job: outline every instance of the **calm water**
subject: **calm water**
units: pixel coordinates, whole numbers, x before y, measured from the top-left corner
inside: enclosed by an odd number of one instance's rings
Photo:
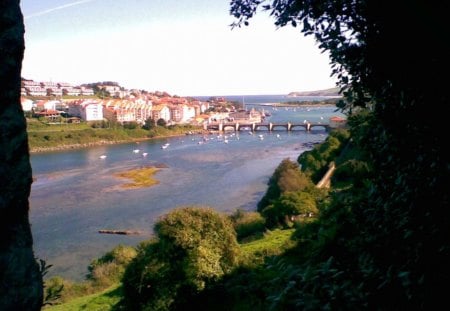
[[[220,211],[231,212],[237,208],[253,211],[266,189],[268,179],[283,158],[295,160],[299,154],[308,149],[304,143],[323,141],[328,133],[319,128],[307,133],[301,128],[290,133],[280,129],[272,133],[262,131],[252,135],[248,131],[237,134],[227,133],[228,144],[224,142],[225,137],[211,134],[204,143],[201,136],[192,135],[174,138],[107,146],[102,146],[79,150],[33,154],[31,158],[34,178],[30,199],[31,208],[30,215],[36,256],[53,265],[48,276],[57,275],[80,281],[87,272],[87,267],[91,260],[102,255],[118,244],[134,245],[151,236],[153,224],[159,217],[175,207],[190,205],[210,206]],[[283,121],[300,122],[307,120],[326,123],[330,116],[338,114],[333,107],[302,108],[292,109],[264,107],[272,113],[269,120],[275,122]],[[160,184],[149,188],[125,190],[119,186],[125,181],[112,177],[114,173],[161,163],[167,165],[155,175]],[[137,236],[108,235],[97,233],[99,229],[140,230],[144,234]],[[263,97],[258,103],[274,102]],[[160,148],[166,142],[171,144],[165,149]],[[106,159],[100,159],[99,155],[106,155]],[[147,152],[146,158],[141,154]]]

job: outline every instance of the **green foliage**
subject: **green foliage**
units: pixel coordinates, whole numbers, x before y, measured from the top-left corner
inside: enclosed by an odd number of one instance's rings
[[[353,184],[362,180],[368,177],[370,170],[369,166],[367,162],[354,159],[351,159],[338,166],[336,170],[333,175],[332,180],[333,184],[344,183],[348,183]]]
[[[278,271],[270,268],[270,264],[276,256],[280,256],[287,250],[295,246],[295,242],[291,238],[294,229],[284,230],[278,230],[268,231],[259,239],[241,245],[242,253],[241,265],[236,269],[222,278],[213,282],[208,283],[208,286],[202,291],[190,297],[189,302],[189,307],[193,310],[216,310],[220,311],[239,310],[269,310],[269,304],[266,298],[272,293],[272,288],[271,284],[278,278]],[[185,310],[186,305],[174,310]]]
[[[138,139],[146,139],[154,137],[159,137],[177,135],[184,135],[187,131],[198,130],[198,127],[188,125],[184,126],[177,126],[169,128],[163,127],[156,127],[150,130],[145,130],[133,125],[134,129],[125,129],[122,125],[111,122],[94,122],[90,125],[86,123],[76,124],[66,124],[48,125],[33,119],[28,121],[28,132],[29,144],[32,151],[52,149],[63,149],[69,146],[74,147],[83,147],[108,142],[121,142],[132,141]]]
[[[246,243],[241,243],[241,249],[242,253],[241,258],[241,265],[248,267],[256,267],[264,264],[268,257],[277,256],[283,254],[286,250],[290,249],[296,245],[295,239],[292,239],[294,233],[294,229],[275,229],[265,231],[263,235],[259,238]]]
[[[242,241],[248,239],[252,237],[261,235],[265,229],[265,220],[260,213],[256,212],[248,212],[238,209],[231,215],[230,214],[230,219],[236,232],[238,241]]]
[[[198,289],[202,289],[206,279],[219,277],[233,268],[237,260],[238,252],[234,228],[228,219],[211,208],[199,208],[191,207],[177,209],[164,216],[155,226],[155,232],[163,245],[167,246],[169,251],[174,250],[182,252],[186,252],[187,258],[183,258],[185,271],[190,282]]]
[[[367,299],[351,282],[347,277],[346,273],[342,271],[336,266],[332,257],[325,261],[313,266],[301,267],[292,265],[279,258],[275,258],[269,267],[278,275],[271,284],[271,293],[267,296],[268,310],[290,310],[294,308],[300,310],[357,310],[366,306],[365,300]]]
[[[156,124],[159,126],[165,127],[167,124],[166,120],[162,118],[161,118],[157,120]]]
[[[449,171],[446,133],[439,126],[446,123],[445,114],[435,112],[449,103],[448,94],[437,91],[446,87],[445,77],[449,67],[448,27],[441,26],[447,14],[443,3],[430,5],[423,1],[393,3],[384,1],[347,0],[341,1],[289,1],[231,0],[231,13],[238,19],[235,25],[246,24],[261,6],[272,14],[278,26],[292,25],[300,28],[304,34],[314,36],[323,50],[329,52],[333,71],[346,98],[337,105],[349,114],[351,141],[345,132],[331,133],[325,142],[299,157],[302,171],[316,183],[333,159],[337,165],[335,180],[349,185],[331,191],[330,199],[309,189],[321,214],[316,221],[297,223],[295,235],[298,246],[270,259],[271,252],[261,251],[262,255],[246,258],[246,264],[257,258],[257,264],[223,272],[220,277],[212,277],[217,271],[219,257],[212,247],[216,242],[202,243],[204,236],[193,231],[194,226],[210,233],[200,222],[188,216],[168,218],[158,231],[162,238],[142,246],[136,259],[131,262],[124,278],[128,285],[127,299],[137,302],[134,309],[142,307],[153,310],[182,309],[189,296],[189,306],[199,310],[362,310],[427,310],[446,303],[446,287],[441,285],[448,283],[450,250],[448,179]],[[295,166],[283,162],[270,180],[268,191],[258,206],[260,212],[272,205],[275,219],[277,210],[296,208],[301,199],[287,193],[309,190],[296,188]],[[417,37],[423,38],[426,49],[416,49]],[[399,15],[405,21],[399,24]]]
[[[126,271],[123,279],[125,298],[124,303],[131,308],[148,308],[152,310],[169,310],[175,304],[180,304],[185,298],[193,293],[203,290],[207,282],[219,279],[231,271],[237,265],[239,254],[239,248],[236,239],[236,235],[231,222],[226,216],[218,213],[211,208],[191,207],[185,207],[176,209],[165,215],[156,223],[154,229],[158,239],[139,246],[137,257],[131,262]]]
[[[122,294],[121,287],[116,284],[105,290],[89,295],[72,299],[68,302],[62,304],[44,308],[43,311],[74,311],[85,310],[96,311],[115,310],[119,307],[118,304],[121,298]]]
[[[89,272],[85,281],[79,282],[73,282],[62,278],[58,276],[53,277],[45,281],[45,288],[44,293],[47,298],[46,305],[51,305],[65,303],[73,300],[77,298],[98,293],[106,288],[116,285],[120,282],[126,267],[135,256],[137,252],[135,248],[127,246],[119,245],[101,257],[92,261],[88,268]]]
[[[87,279],[92,281],[97,284],[103,286],[108,286],[115,283],[119,282],[125,270],[125,268],[132,259],[136,256],[137,252],[135,248],[127,246],[119,245],[101,257],[92,261],[88,268],[88,272]]]
[[[258,211],[261,212],[268,206],[273,203],[274,200],[278,199],[281,194],[288,191],[301,191],[313,186],[308,176],[307,176],[300,171],[298,163],[294,162],[287,158],[279,164],[274,173],[269,180],[268,187],[266,193],[262,198],[258,204]]]
[[[311,176],[311,178],[314,183],[318,183],[327,170],[329,163],[335,159],[342,151],[344,146],[348,143],[349,137],[349,131],[342,129],[338,129],[332,131],[324,142],[315,146],[311,151],[306,151],[299,155],[297,160],[300,165],[303,172],[309,176]]]
[[[92,121],[88,123],[92,128],[109,128],[110,126],[109,122],[104,120],[100,121]]]
[[[130,121],[128,122],[124,122],[123,127],[126,129],[132,130],[140,127],[138,123],[134,121]]]
[[[145,121],[144,126],[143,124],[143,129],[150,130],[156,127],[156,121],[152,118],[151,117],[146,120]]]
[[[446,123],[446,114],[438,113],[449,102],[448,93],[438,91],[446,88],[447,82],[442,77],[448,74],[449,63],[448,28],[441,25],[446,13],[444,4],[431,4],[424,1],[400,2],[354,0],[334,1],[287,1],[231,0],[231,13],[238,19],[234,26],[247,25],[260,6],[269,11],[277,26],[292,25],[301,29],[302,33],[314,36],[321,49],[329,53],[334,75],[338,78],[345,99],[337,105],[350,115],[361,114],[354,120],[349,120],[353,139],[351,146],[362,153],[351,162],[348,156],[337,165],[346,163],[338,172],[337,178],[348,180],[348,173],[354,173],[352,186],[335,193],[331,210],[337,215],[328,214],[321,220],[318,232],[330,232],[328,242],[317,246],[317,254],[333,253],[333,266],[348,275],[347,280],[337,277],[320,280],[320,268],[327,266],[324,261],[306,266],[312,273],[304,287],[292,282],[293,296],[285,307],[300,306],[307,301],[310,307],[333,308],[333,301],[340,301],[351,309],[432,309],[439,303],[445,303],[445,291],[440,284],[448,283],[450,250],[448,177],[449,173],[447,144],[448,138],[441,125]],[[310,160],[305,154],[299,161],[305,170],[313,169],[312,176],[315,181],[324,158],[319,157],[320,153],[317,149]],[[327,283],[337,285],[331,296],[321,295]],[[415,42],[418,37],[425,38],[426,49],[417,49]],[[308,284],[319,289],[306,298]],[[398,23],[399,15],[406,22]],[[295,301],[295,296],[304,298]],[[287,292],[286,286],[280,293]]]
[[[286,192],[274,203],[274,207],[278,212],[278,219],[283,218],[287,225],[289,221],[293,221],[297,217],[310,217],[313,213],[315,216],[318,212],[317,204],[313,196],[306,192]]]

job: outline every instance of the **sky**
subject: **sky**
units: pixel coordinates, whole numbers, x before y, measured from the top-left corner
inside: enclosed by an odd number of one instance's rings
[[[335,87],[336,78],[331,77],[331,68],[328,54],[321,51],[312,37],[304,37],[299,29],[289,26],[277,29],[272,18],[266,12],[260,12],[250,21],[250,25],[232,29],[230,25],[235,19],[229,14],[230,0],[40,0],[20,0],[25,26],[25,53],[22,68],[22,77],[38,81],[68,82],[75,85],[103,81],[114,81],[129,89],[141,89],[149,91],[164,91],[172,95],[186,96],[254,95],[287,94],[294,91],[312,91]]]

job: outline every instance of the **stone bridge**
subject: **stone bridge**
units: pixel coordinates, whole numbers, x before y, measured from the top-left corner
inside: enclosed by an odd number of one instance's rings
[[[292,131],[296,127],[301,127],[308,131],[315,127],[319,127],[323,128],[327,131],[331,130],[329,124],[317,123],[312,123],[308,122],[304,123],[251,123],[227,122],[229,123],[221,122],[214,122],[203,125],[205,130],[215,130],[219,131],[232,130],[236,131],[247,130],[254,132],[257,131],[265,130],[270,132],[275,130],[278,128],[284,129],[287,131]]]

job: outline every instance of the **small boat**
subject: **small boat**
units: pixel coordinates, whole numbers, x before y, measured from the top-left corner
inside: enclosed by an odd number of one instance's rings
[[[104,155],[100,155],[99,157],[100,159],[104,159],[108,156]]]
[[[145,157],[149,154],[146,152],[145,152],[141,155],[144,157]]]
[[[162,149],[165,149],[171,144],[167,143],[161,146]]]
[[[141,151],[138,149],[133,150],[134,153],[139,153]]]

